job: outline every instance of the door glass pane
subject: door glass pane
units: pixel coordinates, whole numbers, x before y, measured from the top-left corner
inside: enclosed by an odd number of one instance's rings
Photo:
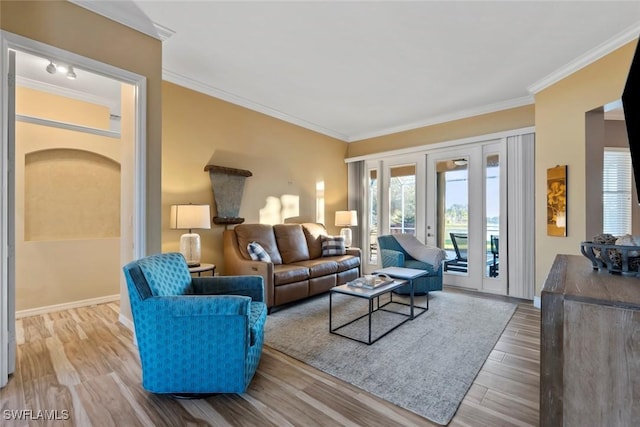
[[[368,214],[369,252],[368,256],[369,258],[369,264],[377,264],[377,246],[378,224],[378,173],[377,169],[370,169],[368,175]]]
[[[389,225],[391,234],[396,234],[403,233],[415,235],[416,192],[416,164],[411,165],[398,166],[390,168],[389,199]]]
[[[467,251],[468,247],[468,216],[469,200],[468,193],[469,189],[468,182],[468,158],[458,158],[436,162],[437,181],[437,213],[438,222],[437,227],[438,239],[438,246],[445,249],[448,254],[448,259],[445,264],[445,271],[452,273],[467,273],[468,269]]]
[[[485,200],[486,212],[485,216],[486,232],[486,265],[485,274],[489,277],[499,277],[499,265],[500,231],[499,227],[500,201],[500,167],[498,154],[491,154],[486,157],[485,184]]]

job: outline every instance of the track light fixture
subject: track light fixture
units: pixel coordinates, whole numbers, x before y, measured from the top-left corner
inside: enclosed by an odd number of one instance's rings
[[[49,63],[46,67],[46,71],[50,74],[54,74],[58,73],[65,74],[68,79],[74,80],[77,76],[74,70],[73,66],[69,65],[59,64],[55,64],[51,59]]]
[[[51,62],[47,65],[46,70],[49,74],[55,74],[57,70],[57,68],[55,64],[51,61],[49,61]]]

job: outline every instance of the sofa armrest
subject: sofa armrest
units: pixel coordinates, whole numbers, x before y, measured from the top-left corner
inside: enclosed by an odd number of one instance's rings
[[[405,257],[402,252],[389,249],[381,249],[382,265],[383,268],[390,267],[404,267],[405,261]]]
[[[270,262],[255,261],[245,259],[240,252],[236,234],[234,230],[225,230],[223,233],[224,274],[227,276],[262,276],[264,287],[264,301],[268,307],[274,306],[274,265]]]
[[[362,259],[362,252],[360,248],[354,247],[350,247],[346,248],[346,254],[349,255],[356,256],[361,259]]]

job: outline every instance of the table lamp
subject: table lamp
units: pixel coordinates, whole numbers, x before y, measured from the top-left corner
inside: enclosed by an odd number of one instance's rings
[[[335,226],[345,227],[340,230],[340,235],[344,238],[345,246],[347,247],[351,246],[352,242],[352,231],[349,227],[358,225],[357,218],[357,211],[353,210],[349,211],[335,211]]]
[[[172,205],[170,217],[170,229],[187,229],[190,231],[182,235],[180,239],[180,252],[185,258],[189,267],[199,266],[201,258],[201,246],[199,234],[191,232],[194,229],[211,229],[210,209],[209,205],[201,205],[189,204],[187,205]]]

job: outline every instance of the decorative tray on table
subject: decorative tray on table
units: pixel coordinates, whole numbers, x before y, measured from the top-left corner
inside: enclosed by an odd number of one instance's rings
[[[356,279],[347,283],[348,286],[360,288],[371,289],[375,289],[381,286],[383,286],[391,283],[395,280],[386,275],[381,274],[379,275],[367,275]]]

